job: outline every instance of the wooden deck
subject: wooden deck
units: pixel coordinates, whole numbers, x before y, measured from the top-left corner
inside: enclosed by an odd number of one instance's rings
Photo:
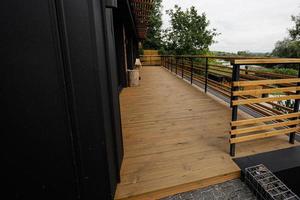
[[[116,199],[158,199],[173,194],[203,187],[239,177],[240,170],[229,155],[229,135],[231,112],[227,106],[176,77],[161,67],[143,67],[141,74],[142,79],[140,87],[124,89],[121,94],[121,104],[122,120],[125,155],[121,172],[121,182],[117,187]],[[292,146],[288,143],[288,137],[284,136],[237,144],[236,156],[242,156],[284,148]]]

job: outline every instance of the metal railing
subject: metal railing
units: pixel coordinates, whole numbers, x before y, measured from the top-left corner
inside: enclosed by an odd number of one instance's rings
[[[295,139],[295,132],[300,131],[296,127],[298,124],[298,115],[291,118],[281,118],[290,113],[298,112],[299,106],[299,76],[294,76],[282,74],[267,72],[263,70],[259,70],[261,65],[296,64],[300,64],[300,59],[282,59],[254,57],[235,57],[213,56],[185,56],[165,55],[163,56],[153,56],[146,58],[144,55],[143,59],[148,61],[146,65],[159,65],[192,84],[202,88],[206,94],[208,92],[229,103],[232,109],[232,129],[230,132],[230,154],[234,157],[236,143],[283,134],[289,134],[291,144]],[[237,126],[238,116],[237,114],[239,109],[253,116],[256,121],[263,120],[263,117],[276,117],[270,121],[263,121],[269,124],[276,122],[279,124],[259,126],[255,128],[249,129]],[[260,133],[262,135],[254,134],[253,131],[274,129],[273,132]],[[294,101],[293,106],[281,103],[286,101]],[[280,127],[283,128],[292,127],[292,129],[280,131]],[[241,86],[238,84],[243,82],[248,84]],[[234,131],[239,127],[242,131]],[[252,127],[256,124],[250,123]],[[292,122],[285,121],[297,120]],[[159,59],[160,64],[157,64]]]

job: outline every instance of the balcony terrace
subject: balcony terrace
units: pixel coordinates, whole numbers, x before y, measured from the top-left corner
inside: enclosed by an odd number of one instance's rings
[[[181,73],[174,75],[175,67],[172,71],[166,65],[166,60],[161,60],[165,67],[157,66],[147,66],[142,68],[140,87],[126,88],[120,94],[124,147],[125,153],[121,171],[121,182],[118,186],[115,199],[157,199],[181,192],[187,191],[223,182],[240,177],[240,169],[235,163],[229,153],[230,125],[232,112],[228,104],[210,93],[205,93],[196,81],[191,87],[190,80],[181,80]],[[236,157],[240,157],[300,145],[297,141],[293,144],[288,143],[288,137],[284,134],[271,137],[239,143],[236,149]],[[250,114],[239,110],[238,119],[254,118]],[[187,73],[183,75],[189,77],[192,73]],[[219,87],[211,85],[210,89]],[[180,69],[185,73],[184,66]]]

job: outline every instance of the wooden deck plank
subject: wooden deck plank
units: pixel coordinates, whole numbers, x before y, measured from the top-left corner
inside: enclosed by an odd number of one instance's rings
[[[154,199],[214,184],[239,177],[240,170],[229,155],[229,136],[231,112],[227,106],[219,102],[171,74],[161,67],[143,67],[141,74],[141,87],[127,88],[121,93],[121,109],[125,156],[122,166],[121,175],[121,182],[118,186],[115,199]],[[241,156],[279,149],[291,146],[286,136],[280,136],[270,139],[264,139],[252,142],[247,142],[237,145],[237,155]]]

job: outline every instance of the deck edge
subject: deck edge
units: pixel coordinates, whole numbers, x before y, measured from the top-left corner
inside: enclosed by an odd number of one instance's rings
[[[211,186],[217,184],[218,184],[235,179],[236,179],[240,178],[241,174],[241,173],[240,169],[239,171],[235,171],[230,173],[225,174],[214,177],[207,178],[205,179],[179,185],[150,192],[133,196],[122,198],[114,199],[117,200],[152,200],[164,198],[173,195],[180,193],[186,192]]]

